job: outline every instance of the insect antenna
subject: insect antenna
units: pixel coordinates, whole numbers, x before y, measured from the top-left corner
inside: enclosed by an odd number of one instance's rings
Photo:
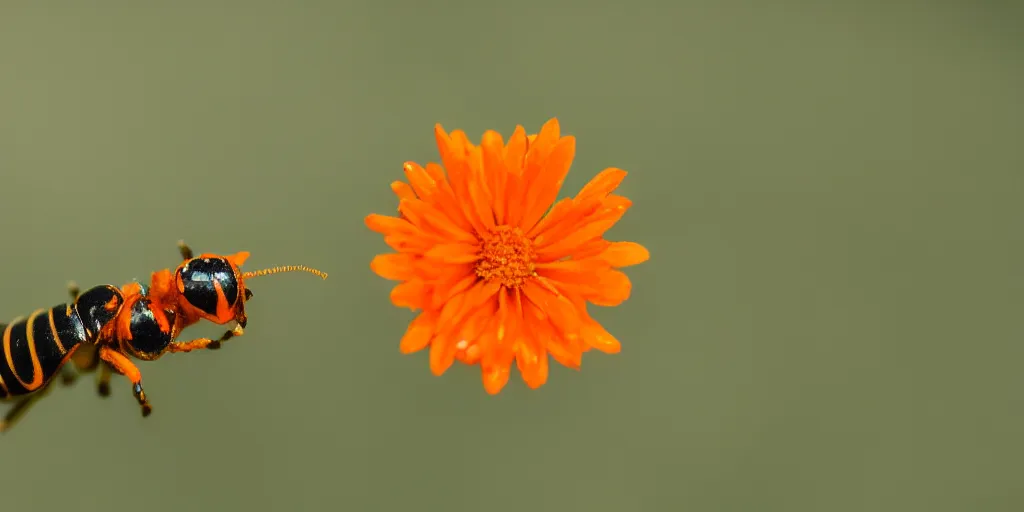
[[[318,276],[325,280],[327,279],[328,274],[322,271],[310,267],[299,265],[290,265],[288,266],[281,266],[253,271],[243,272],[241,277],[244,279],[249,279],[255,277],[287,272],[302,271]]]

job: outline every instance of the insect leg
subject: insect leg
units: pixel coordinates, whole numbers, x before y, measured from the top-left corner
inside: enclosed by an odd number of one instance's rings
[[[76,301],[78,298],[80,293],[80,289],[78,285],[73,281],[68,283],[68,291],[71,297],[72,301]]]
[[[99,370],[97,380],[97,393],[102,397],[107,397],[111,394],[110,384],[113,373],[111,367],[107,364],[101,364]]]
[[[179,240],[177,244],[181,255],[184,260],[188,260],[192,259],[194,255],[192,250],[183,240]]]
[[[143,417],[150,415],[152,408],[147,399],[142,386],[142,378],[140,370],[124,355],[107,346],[100,347],[100,357],[113,371],[126,377],[130,380],[133,385],[133,393],[141,407]]]
[[[195,350],[208,349],[219,349],[222,343],[232,338],[241,336],[245,333],[241,326],[236,326],[233,330],[225,332],[219,339],[201,338],[185,341],[176,341],[171,343],[168,347],[168,351],[177,353],[188,352]]]
[[[106,364],[101,361],[99,353],[99,347],[92,344],[84,344],[79,346],[78,350],[72,355],[69,365],[76,368],[78,376],[95,371],[99,367],[97,386],[99,395],[103,397],[109,396],[110,391],[109,386],[111,370]]]
[[[72,364],[65,364],[61,369],[61,383],[65,386],[69,386],[76,382],[79,376],[79,372],[75,371]]]
[[[30,408],[41,398],[48,394],[52,387],[52,382],[47,384],[44,388],[22,398],[13,405],[6,413],[4,417],[0,422],[0,433],[9,431],[17,421],[21,419]]]

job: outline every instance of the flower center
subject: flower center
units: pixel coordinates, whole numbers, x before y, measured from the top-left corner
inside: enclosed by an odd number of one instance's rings
[[[477,263],[475,270],[477,276],[485,280],[499,280],[505,287],[512,288],[521,286],[527,278],[532,277],[535,272],[533,260],[535,256],[531,240],[525,236],[520,228],[508,226],[499,226],[482,238],[481,258]]]

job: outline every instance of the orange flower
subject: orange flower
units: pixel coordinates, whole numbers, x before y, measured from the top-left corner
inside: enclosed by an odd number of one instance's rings
[[[613,167],[599,173],[576,196],[554,203],[575,155],[575,137],[561,135],[557,119],[550,119],[537,135],[527,136],[519,125],[506,145],[498,132],[486,131],[479,146],[472,144],[461,130],[447,134],[440,125],[435,126],[435,134],[444,168],[431,162],[425,168],[409,161],[403,165],[408,183],[397,181],[390,186],[399,199],[399,218],[372,214],[366,218],[367,227],[384,235],[386,243],[398,253],[377,255],[370,266],[380,277],[401,282],[390,292],[393,305],[422,311],[409,326],[399,345],[402,353],[413,353],[430,345],[430,368],[435,375],[442,375],[455,360],[481,365],[484,389],[497,394],[507,382],[514,359],[526,383],[533,389],[545,384],[548,374],[548,355],[565,366],[579,369],[582,353],[592,348],[608,353],[618,353],[621,343],[587,314],[587,303],[614,307],[628,298],[632,287],[628,276],[616,269],[647,261],[650,253],[637,243],[605,241],[602,235],[619,220],[632,203],[627,198],[611,194],[628,173]]]

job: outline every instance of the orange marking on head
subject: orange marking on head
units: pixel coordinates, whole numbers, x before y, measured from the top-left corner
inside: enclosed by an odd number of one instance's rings
[[[250,253],[247,251],[242,251],[233,255],[225,256],[225,260],[226,259],[236,267],[241,268],[250,256]]]
[[[158,300],[164,303],[170,304],[176,301],[174,295],[182,290],[176,290],[174,280],[175,282],[174,274],[168,269],[162,269],[162,270],[152,273],[151,278],[150,293],[150,297]]]
[[[217,322],[223,324],[231,321],[235,319],[237,311],[241,308],[241,303],[245,300],[241,296],[236,298],[236,302],[234,306],[229,306],[226,295],[220,282],[214,282],[214,287],[217,293]],[[239,284],[239,292],[241,293],[241,287]]]
[[[244,265],[251,254],[247,251],[241,251],[234,254],[228,255],[209,253],[204,253],[196,256],[192,259],[222,259],[226,260],[234,266],[234,267],[239,268]]]
[[[122,341],[131,340],[132,336],[130,327],[131,317],[131,312],[135,302],[142,297],[138,294],[130,294],[126,293],[124,302],[122,307],[114,319],[102,328],[99,338],[104,340],[108,339]]]

